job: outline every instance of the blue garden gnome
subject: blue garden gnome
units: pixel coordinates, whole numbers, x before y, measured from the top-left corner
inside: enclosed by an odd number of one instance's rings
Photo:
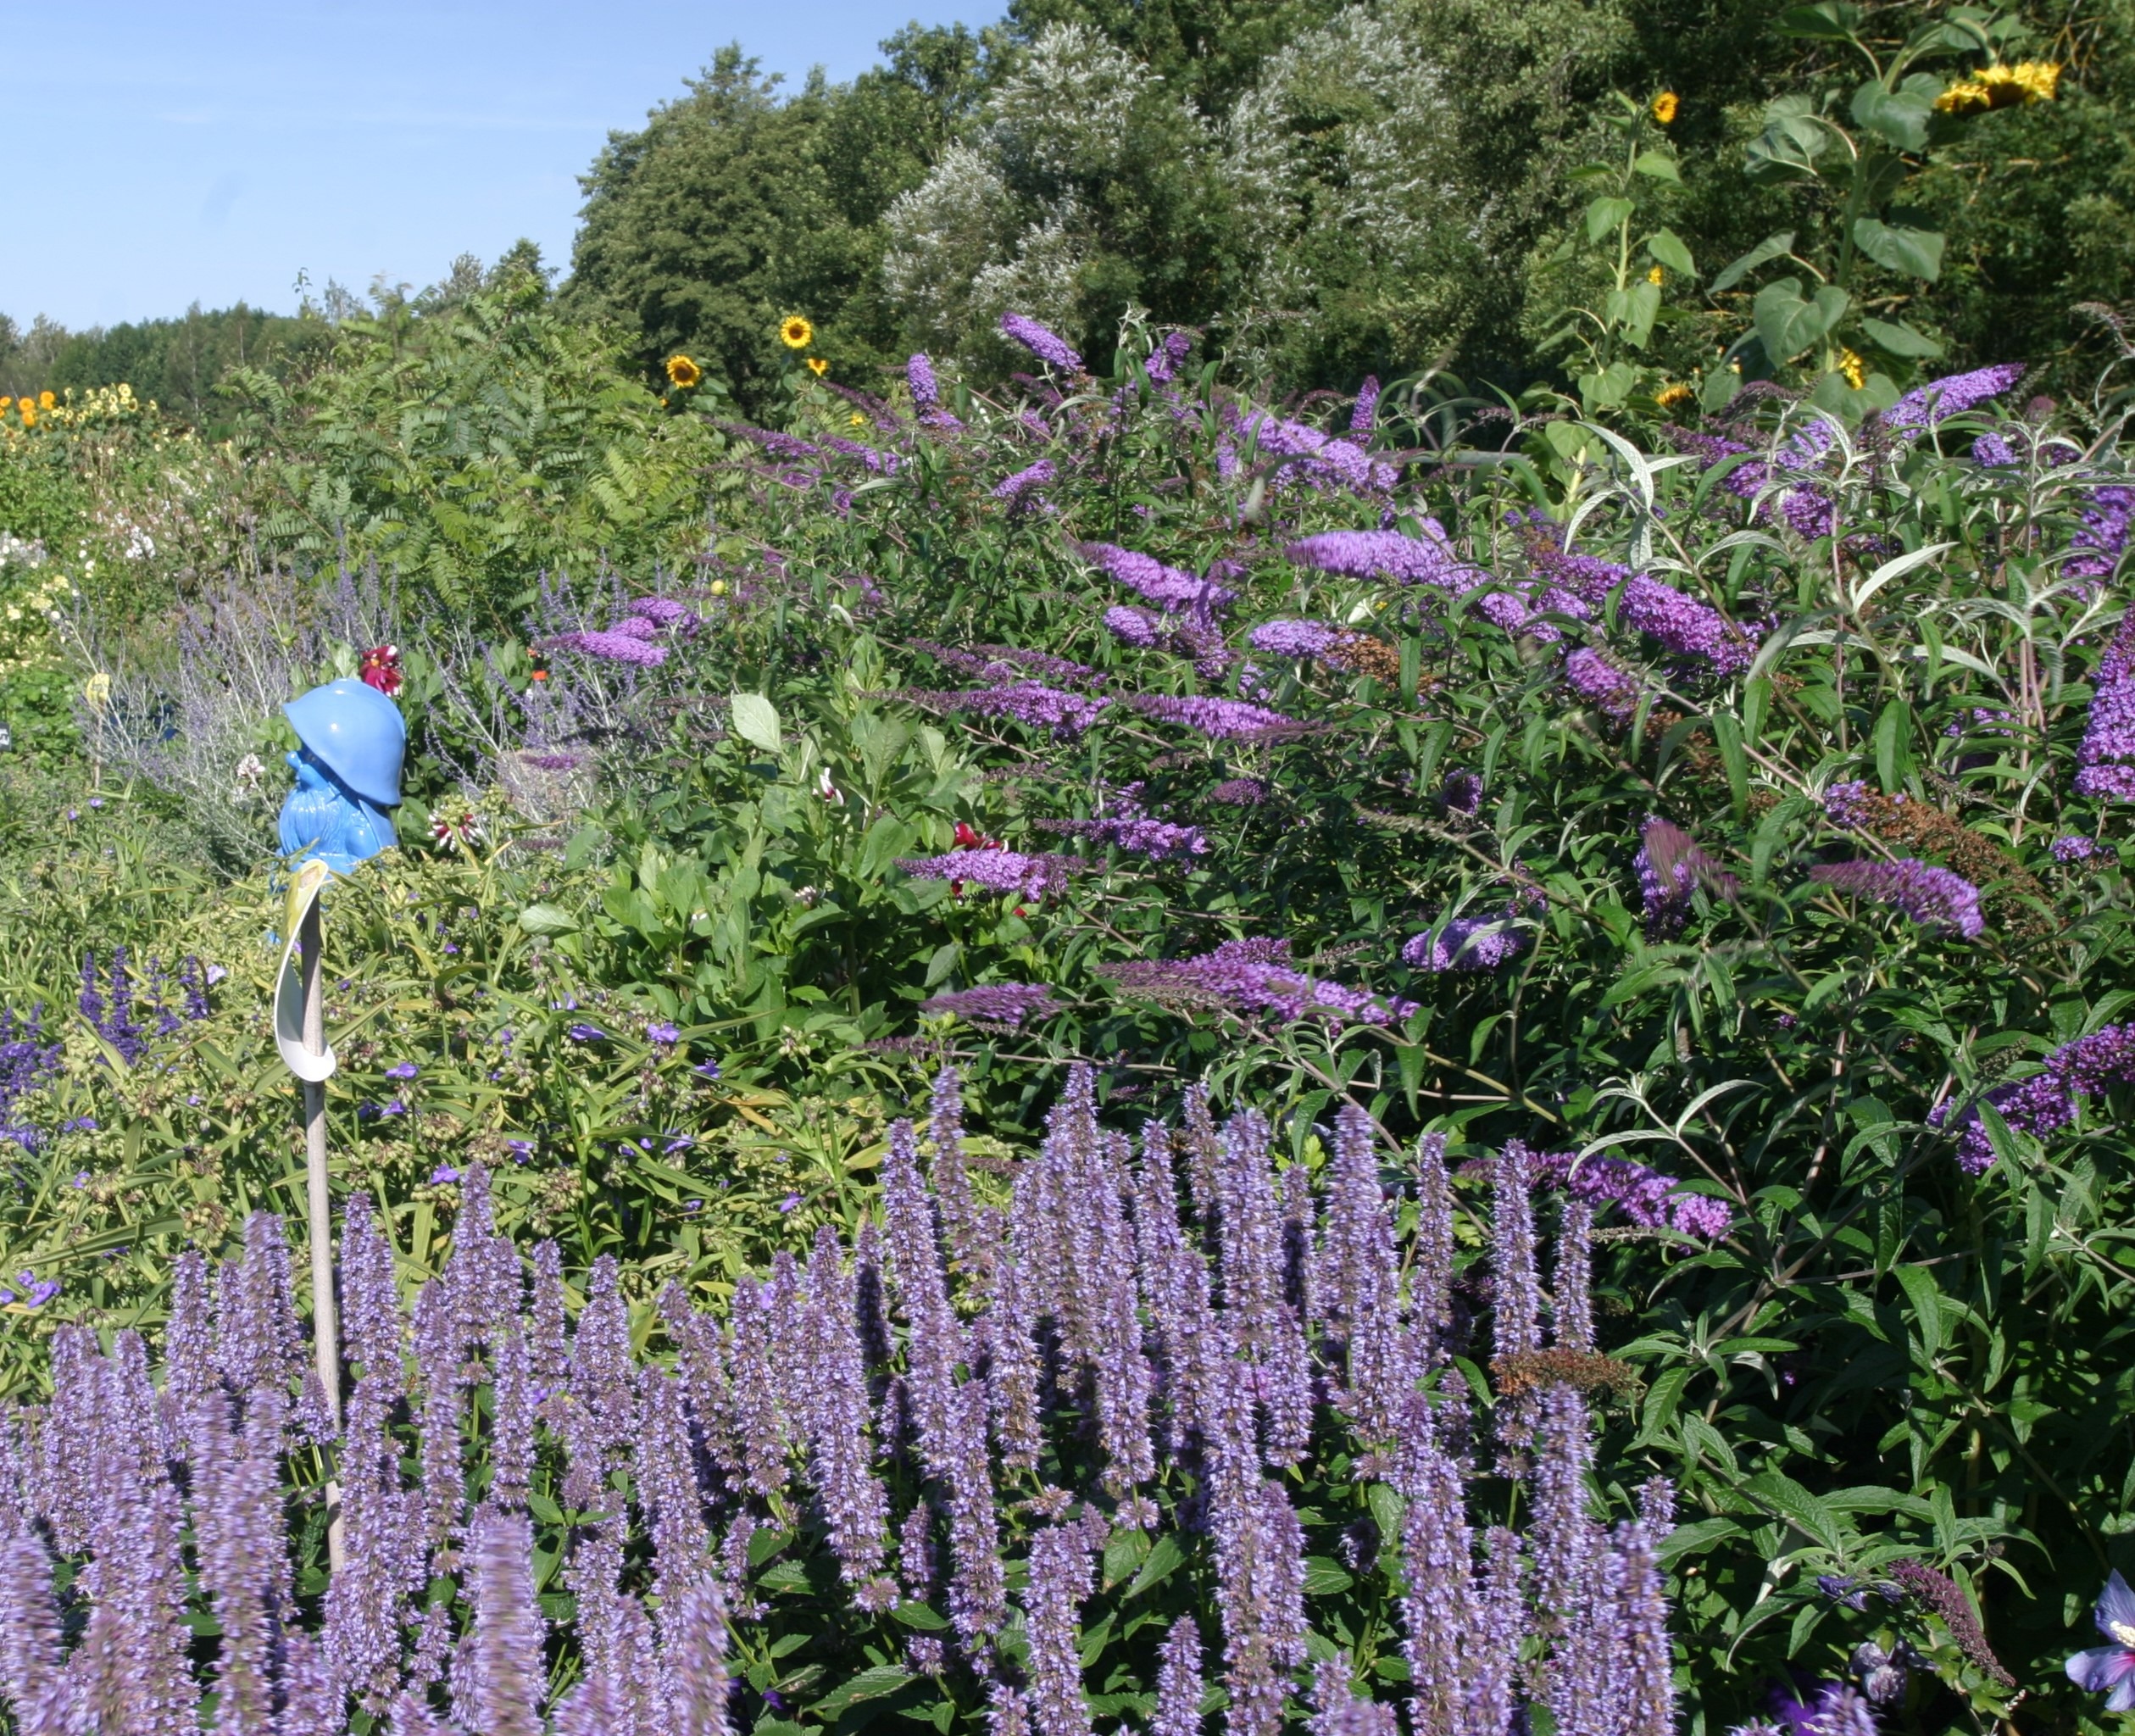
[[[283,708],[303,746],[286,758],[298,781],[280,811],[280,838],[285,856],[314,858],[339,875],[396,843],[395,828],[386,810],[398,806],[407,729],[398,706],[382,693],[356,678],[342,678],[314,688]]]

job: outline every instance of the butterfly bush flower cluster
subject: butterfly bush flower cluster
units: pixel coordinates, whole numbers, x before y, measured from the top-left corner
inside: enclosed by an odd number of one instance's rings
[[[1454,917],[1436,931],[1417,934],[1404,943],[1401,959],[1414,968],[1436,973],[1453,971],[1477,972],[1495,970],[1526,950],[1526,936],[1515,924],[1515,910],[1510,908],[1499,916]]]
[[[634,1327],[612,1256],[592,1268],[574,1321],[554,1242],[523,1252],[496,1231],[484,1171],[467,1170],[449,1260],[403,1308],[391,1246],[362,1199],[347,1210],[339,1251],[348,1374],[338,1430],[307,1357],[281,1224],[259,1214],[230,1266],[184,1255],[159,1355],[136,1333],[63,1329],[52,1343],[52,1396],[0,1433],[0,1701],[25,1730],[192,1730],[212,1694],[220,1728],[343,1736],[355,1717],[392,1731],[714,1736],[787,1704],[729,1676],[730,1633],[755,1654],[804,1585],[826,1606],[798,1617],[808,1638],[854,1630],[909,1670],[944,1675],[1017,1730],[1087,1732],[1088,1694],[1120,1678],[1084,1674],[1098,1555],[1114,1538],[1157,1529],[1194,1576],[1196,1611],[1106,1661],[1138,1671],[1165,1736],[1210,1736],[1200,1705],[1220,1685],[1236,1736],[1278,1736],[1314,1630],[1309,1511],[1291,1493],[1329,1454],[1385,1463],[1404,1516],[1382,1544],[1404,1589],[1393,1606],[1415,1728],[1493,1730],[1605,1698],[1639,1736],[1673,1728],[1667,1605],[1656,1561],[1674,1521],[1667,1485],[1652,1483],[1613,1526],[1597,1505],[1594,1424],[1576,1386],[1528,1388],[1523,1533],[1474,1522],[1467,1386],[1450,1367],[1476,1323],[1454,1305],[1455,1221],[1442,1138],[1426,1138],[1407,1168],[1417,1228],[1405,1249],[1369,1120],[1345,1107],[1322,1186],[1276,1166],[1274,1128],[1248,1110],[1220,1125],[1197,1087],[1176,1128],[1150,1124],[1137,1143],[1099,1124],[1093,1071],[1079,1066],[1003,1205],[974,1195],[955,1075],[936,1083],[926,1163],[912,1121],[889,1130],[879,1216],[739,1277],[714,1313],[671,1283],[657,1299],[651,1337]],[[1531,1214],[1492,1255],[1495,1361],[1544,1349]],[[347,1550],[316,1599],[292,1595],[305,1509],[290,1499],[332,1438]],[[1583,1265],[1560,1257],[1548,1320],[1560,1349],[1592,1349]],[[1382,1736],[1393,1717],[1323,1670],[1314,1698]],[[997,1640],[1019,1604],[1028,1647],[1011,1656]],[[537,1572],[570,1595],[566,1605],[537,1595]]]
[[[2135,800],[2135,611],[2131,611],[2117,629],[2093,677],[2093,693],[2084,734],[2078,750],[2074,789],[2078,795],[2120,800]]]
[[[1840,891],[1891,906],[1922,927],[1949,932],[1968,940],[1982,933],[1985,925],[1977,887],[1952,871],[1909,858],[1893,862],[1863,860],[1814,865],[1809,871],[1810,879]]]
[[[1416,1003],[1380,996],[1300,972],[1288,960],[1288,942],[1278,939],[1244,939],[1225,942],[1209,953],[1187,959],[1123,960],[1101,967],[1121,988],[1131,993],[1187,1005],[1209,1005],[1249,1015],[1270,1015],[1281,1022],[1293,1023],[1309,1019],[1328,1023],[1398,1024],[1418,1009]]]
[[[2081,1104],[2115,1084],[2135,1081],[2135,1025],[2110,1026],[2056,1048],[2046,1059],[2042,1072],[2032,1077],[1994,1088],[1984,1099],[2011,1128],[2044,1138],[2074,1123]],[[1967,1173],[1982,1174],[1993,1166],[1995,1154],[1983,1120],[1975,1107],[1965,1109],[1950,1126],[1956,1135],[1958,1160]],[[1948,1121],[1949,1108],[1945,1103],[1931,1113],[1930,1121],[1939,1127]]]
[[[1076,552],[1115,580],[1165,611],[1193,610],[1206,614],[1219,612],[1234,602],[1237,593],[1207,577],[1198,577],[1166,565],[1145,554],[1104,542],[1086,542],[1076,543]]]
[[[1081,858],[1059,854],[1028,854],[997,849],[960,850],[931,858],[899,860],[897,865],[915,878],[948,880],[960,887],[966,882],[999,893],[1037,898],[1063,893],[1072,877],[1084,871],[1089,865]]]
[[[982,716],[1008,718],[1048,732],[1057,739],[1068,740],[1079,737],[1093,725],[1112,702],[1109,698],[1059,690],[1036,682],[1014,681],[1004,686],[960,691],[903,690],[900,696],[911,703],[943,712],[963,712]]]
[[[1081,355],[1060,337],[1029,316],[1011,311],[1003,314],[998,328],[1005,336],[1050,366],[1069,374],[1079,374],[1085,370]]]
[[[1248,702],[1209,696],[1181,696],[1145,693],[1134,696],[1129,703],[1135,709],[1156,721],[1188,728],[1213,739],[1254,739],[1302,732],[1310,727],[1298,720]]]
[[[1734,1216],[1726,1202],[1687,1190],[1682,1181],[1630,1159],[1598,1155],[1582,1158],[1575,1152],[1526,1153],[1525,1176],[1527,1185],[1538,1190],[1559,1190],[1599,1211],[1614,1208],[1632,1227],[1670,1229],[1709,1241],[1727,1234]],[[1480,1173],[1494,1173],[1496,1160],[1482,1159],[1468,1166]]]
[[[1048,986],[1006,982],[938,993],[920,1003],[921,1012],[939,1015],[952,1015],[975,1025],[1018,1030],[1026,1022],[1037,1022],[1058,1010],[1059,1004]]]

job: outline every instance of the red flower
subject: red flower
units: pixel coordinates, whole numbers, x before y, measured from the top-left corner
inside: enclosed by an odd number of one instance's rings
[[[363,653],[359,663],[359,678],[365,683],[390,698],[396,696],[403,684],[398,647],[389,644],[372,648]]]

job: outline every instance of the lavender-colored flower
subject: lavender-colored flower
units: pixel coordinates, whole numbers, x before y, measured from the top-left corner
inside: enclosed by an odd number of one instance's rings
[[[1049,987],[1011,982],[982,985],[970,989],[937,993],[920,1004],[922,1013],[953,1015],[975,1024],[1020,1029],[1025,1021],[1047,1018],[1059,1008]]]
[[[1396,1025],[1418,1009],[1414,1002],[1381,997],[1301,973],[1288,964],[1287,941],[1248,939],[1225,942],[1209,954],[1178,960],[1124,960],[1104,966],[1104,973],[1128,992],[1191,1005],[1213,1005],[1246,1014],[1265,1014],[1288,1024],[1310,1018],[1332,1023],[1347,1021]]]
[[[1595,1349],[1591,1290],[1591,1238],[1593,1209],[1589,1202],[1571,1197],[1565,1204],[1552,1289],[1552,1333],[1557,1348],[1588,1354]]]
[[[657,1021],[648,1026],[646,1034],[648,1041],[663,1047],[671,1047],[680,1042],[681,1034],[680,1028],[671,1021]]]
[[[1028,1588],[1024,1595],[1029,1645],[1029,1705],[1037,1736],[1092,1736],[1093,1725],[1081,1681],[1079,1608],[1093,1590],[1094,1578],[1087,1541],[1080,1526],[1055,1523],[1041,1531],[1031,1546]]]
[[[644,668],[658,668],[665,663],[669,655],[668,648],[616,632],[575,631],[551,636],[539,642],[540,649],[573,652],[601,661],[627,665]]]
[[[1754,659],[1754,649],[1742,632],[1714,609],[1649,576],[1635,576],[1622,586],[1618,606],[1620,619],[1681,655],[1696,656],[1711,663],[1720,673],[1727,674],[1747,669]]]
[[[2112,574],[2129,542],[2131,530],[2135,528],[2135,487],[2115,485],[2098,487],[2091,496],[2091,504],[2080,512],[2078,525],[2070,541],[2070,556],[2062,570],[2071,577],[2099,578]]]
[[[1581,699],[1614,721],[1628,719],[1637,704],[1642,690],[1636,679],[1613,666],[1594,650],[1582,646],[1567,654],[1563,670],[1565,682]]]
[[[631,614],[615,620],[608,630],[610,633],[618,634],[648,642],[656,640],[660,630],[659,624],[645,614]]]
[[[1371,1124],[1361,1109],[1346,1104],[1337,1117],[1320,1225],[1319,1259],[1313,1287],[1315,1311],[1323,1327],[1340,1344],[1358,1435],[1367,1441],[1390,1438],[1404,1412],[1415,1375],[1402,1321],[1398,1258],[1393,1223],[1382,1194]]]
[[[2071,1655],[2064,1666],[2069,1680],[2087,1692],[2109,1694],[2105,1710],[2117,1713],[2135,1711],[2135,1594],[2118,1572],[2112,1571],[2094,1608],[2094,1622],[2109,1644]]]
[[[873,1452],[869,1423],[871,1410],[851,1277],[842,1268],[837,1241],[827,1226],[819,1230],[809,1269],[807,1301],[800,1320],[796,1373],[788,1405],[802,1420],[818,1509],[848,1586],[862,1587],[881,1572],[889,1513],[887,1494],[870,1468]]]
[[[1283,553],[1293,563],[1332,574],[1359,579],[1389,579],[1405,584],[1428,584],[1465,593],[1485,576],[1460,561],[1436,520],[1422,520],[1423,537],[1415,538],[1393,531],[1344,531],[1321,532],[1290,544]]]
[[[1374,429],[1381,389],[1376,376],[1367,376],[1360,387],[1354,405],[1349,430],[1355,434],[1370,434]]]
[[[1208,793],[1208,799],[1224,805],[1240,806],[1256,806],[1265,801],[1269,793],[1268,786],[1262,780],[1248,777],[1225,780],[1212,787]]]
[[[1213,739],[1254,739],[1306,731],[1312,726],[1282,714],[1245,702],[1207,696],[1183,696],[1145,693],[1135,695],[1130,702],[1136,709],[1158,721],[1190,728]]]
[[[1468,1643],[1479,1626],[1471,1530],[1465,1511],[1459,1469],[1436,1442],[1428,1399],[1413,1393],[1408,1401],[1393,1479],[1405,1504],[1400,1540],[1405,1592],[1400,1604],[1404,1654],[1409,1666],[1412,1721],[1418,1736],[1446,1736],[1468,1727],[1462,1722],[1464,1678],[1472,1659]]]
[[[1876,793],[1865,780],[1852,780],[1832,784],[1824,793],[1823,804],[1826,815],[1833,824],[1850,829],[1859,827],[1867,816],[1872,798]]]
[[[1074,544],[1076,552],[1111,577],[1167,612],[1189,611],[1209,615],[1224,609],[1235,599],[1236,593],[1205,577],[1198,577],[1166,565],[1145,554],[1104,542],[1085,542]]]
[[[608,1034],[599,1027],[590,1023],[581,1021],[570,1026],[564,1033],[571,1041],[581,1043],[587,1043],[605,1041]]]
[[[1493,1352],[1498,1360],[1527,1355],[1542,1349],[1540,1290],[1537,1271],[1535,1234],[1531,1195],[1532,1155],[1522,1142],[1510,1141],[1493,1164]]]
[[[965,648],[951,648],[927,640],[915,640],[912,647],[947,667],[994,685],[1032,679],[1065,685],[1088,684],[1098,674],[1090,665],[1019,647],[998,644],[982,644]]]
[[[455,1712],[464,1728],[502,1736],[542,1736],[540,1700],[548,1676],[542,1659],[542,1628],[532,1576],[533,1538],[531,1522],[522,1516],[486,1509],[477,1514],[470,1532],[470,1599],[475,1607],[473,1634],[464,1674],[454,1671]]]
[[[731,1683],[726,1663],[727,1646],[727,1609],[717,1579],[709,1575],[697,1580],[660,1611],[660,1676],[671,1699],[674,1736],[732,1736],[729,1712]]]
[[[1990,431],[1977,437],[1971,449],[1971,456],[1975,463],[1987,468],[2013,468],[2018,460],[2006,439],[1999,435]]]
[[[1004,334],[1048,364],[1065,372],[1079,374],[1084,370],[1081,358],[1065,340],[1029,316],[1014,312],[1004,313],[998,327]]]
[[[411,1080],[418,1077],[420,1068],[413,1061],[403,1061],[386,1070],[385,1077],[397,1080]]]
[[[1783,1728],[1762,1722],[1740,1727],[1743,1732],[1762,1728],[1774,1732],[1774,1736],[1879,1736],[1872,1707],[1849,1683],[1826,1681],[1803,1692],[1775,1691],[1769,1703]]]
[[[2031,1078],[1995,1088],[1986,1098],[2009,1126],[2043,1138],[2073,1123],[2081,1102],[2101,1093],[2110,1084],[2135,1079],[2135,1025],[2110,1026],[2057,1048],[2046,1058],[2042,1072]],[[1969,1174],[1982,1174],[1995,1161],[1993,1146],[1977,1108],[1967,1109],[1955,1121],[1960,1164]],[[1946,1120],[1947,1104],[1931,1114],[1931,1121],[1938,1127]]]
[[[1038,854],[982,849],[954,852],[927,859],[899,859],[896,865],[915,877],[971,883],[998,893],[1037,898],[1063,893],[1070,877],[1086,870],[1088,865],[1081,858],[1057,854]]]
[[[1634,1160],[1610,1156],[1581,1157],[1571,1152],[1527,1153],[1527,1182],[1532,1188],[1560,1188],[1599,1210],[1614,1205],[1632,1224],[1643,1227],[1669,1227],[1710,1240],[1725,1234],[1732,1224],[1732,1214],[1723,1200],[1682,1191],[1682,1182]]]
[[[1957,873],[1912,859],[1892,862],[1860,860],[1812,866],[1809,877],[1838,890],[1892,906],[1923,927],[1944,929],[1968,940],[1981,934],[1985,926],[1977,888]]]
[[[908,386],[915,408],[922,412],[932,409],[938,404],[940,394],[937,378],[930,358],[925,353],[915,353],[909,359],[906,370]]]
[[[2083,739],[2079,748],[2074,788],[2077,794],[2122,800],[2135,799],[2135,610],[2131,610],[2117,630],[2093,677],[2093,698]]]
[[[1435,932],[1429,931],[1411,937],[1402,947],[1401,958],[1412,967],[1434,973],[1485,971],[1496,969],[1526,951],[1526,937],[1514,926],[1514,911],[1510,908],[1499,917],[1460,917],[1449,920]]]
[[[2069,835],[2055,838],[2051,846],[2051,852],[2056,860],[2066,864],[2090,860],[2099,849],[2098,840],[2080,835]]]
[[[909,697],[942,710],[969,711],[982,715],[1010,717],[1031,726],[1048,729],[1057,739],[1073,739],[1087,730],[1112,701],[1063,691],[1027,680],[1001,687],[949,693],[915,692]]]
[[[1965,413],[2012,388],[2022,377],[2027,370],[2024,364],[2011,363],[1993,365],[1930,381],[1904,394],[1882,418],[1885,427],[1903,430],[1931,428],[1940,420]]]
[[[1248,643],[1258,650],[1281,656],[1307,658],[1320,655],[1342,638],[1342,630],[1326,623],[1303,620],[1276,620],[1254,627],[1248,637]]]
[[[1020,501],[1024,495],[1054,482],[1057,476],[1057,466],[1050,459],[1042,459],[1006,478],[991,490],[992,498],[1011,502]]]
[[[1113,605],[1105,609],[1103,619],[1106,629],[1121,643],[1138,648],[1146,648],[1154,645],[1160,636],[1157,621],[1145,611],[1126,605]]]
[[[1399,1728],[1393,1708],[1358,1696],[1353,1692],[1351,1663],[1347,1651],[1338,1651],[1316,1666],[1314,1678],[1314,1711],[1309,1725],[1313,1736],[1397,1736]]]
[[[1438,799],[1445,810],[1472,817],[1479,812],[1485,795],[1484,782],[1476,773],[1464,770],[1455,770],[1448,773],[1441,786]]]
[[[1315,488],[1334,486],[1360,494],[1385,492],[1398,481],[1398,469],[1391,463],[1373,460],[1359,444],[1332,437],[1318,429],[1258,409],[1242,415],[1233,409],[1230,418],[1239,437],[1251,440],[1261,453],[1298,460],[1277,467],[1273,476],[1277,487],[1293,481]]]
[[[1159,1666],[1155,1693],[1156,1706],[1150,1725],[1151,1736],[1202,1736],[1201,1704],[1205,1692],[1201,1670],[1201,1635],[1192,1615],[1177,1616],[1159,1649]]]

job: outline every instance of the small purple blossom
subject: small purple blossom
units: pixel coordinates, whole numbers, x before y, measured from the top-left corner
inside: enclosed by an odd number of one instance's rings
[[[1810,871],[1811,880],[1893,907],[1923,927],[1943,929],[1970,940],[1985,929],[1977,887],[1955,872],[1909,858],[1894,862],[1864,860],[1815,865]]]
[[[1264,803],[1268,798],[1269,787],[1263,780],[1248,777],[1225,780],[1214,786],[1208,793],[1208,799],[1217,804],[1232,806],[1254,806]]]
[[[933,409],[938,403],[940,395],[937,378],[930,358],[925,353],[915,353],[909,357],[907,365],[907,381],[915,406],[921,412]]]
[[[1026,493],[1050,484],[1057,479],[1057,466],[1050,459],[1042,459],[1006,478],[991,490],[992,498],[1016,503]]]
[[[1136,709],[1155,720],[1190,728],[1214,739],[1252,738],[1305,730],[1310,726],[1287,715],[1244,702],[1206,696],[1180,696],[1148,693],[1136,695],[1130,702]]]
[[[418,1065],[412,1061],[403,1061],[386,1070],[385,1077],[403,1081],[411,1080],[418,1077],[420,1071]]]
[[[1637,702],[1641,687],[1632,677],[1615,667],[1593,649],[1582,647],[1568,654],[1563,670],[1566,683],[1582,700],[1616,721],[1629,718]]]
[[[1126,605],[1113,605],[1105,610],[1103,618],[1104,626],[1117,640],[1131,646],[1145,648],[1155,645],[1159,636],[1159,629],[1154,619],[1145,611]]]
[[[1526,948],[1526,937],[1514,925],[1511,910],[1497,917],[1458,917],[1448,921],[1436,933],[1427,931],[1412,937],[1402,948],[1401,957],[1411,967],[1435,973],[1486,971],[1495,969],[1521,954]]]
[[[897,865],[913,877],[971,883],[997,893],[1031,897],[1043,897],[1064,891],[1069,880],[1089,866],[1082,858],[1055,854],[1026,854],[1011,851],[980,849],[954,852],[926,859],[900,859]]]
[[[1482,576],[1476,570],[1463,565],[1436,520],[1422,520],[1423,537],[1414,537],[1393,531],[1340,531],[1319,533],[1290,544],[1283,553],[1293,563],[1342,576],[1388,579],[1405,584],[1432,584],[1465,592]]]
[[[1009,312],[1003,314],[998,327],[1004,334],[1048,364],[1065,372],[1078,374],[1084,370],[1082,359],[1075,349],[1052,331],[1025,314]]]
[[[1321,655],[1342,639],[1343,631],[1323,622],[1300,620],[1279,620],[1265,623],[1253,629],[1248,640],[1254,649],[1280,656],[1305,659]]]
[[[1943,420],[1964,413],[2008,391],[2022,378],[2027,367],[2021,363],[1996,364],[1928,382],[1908,392],[1882,416],[1884,426],[1904,430],[1928,428]]]
[[[669,654],[667,648],[618,632],[583,631],[553,635],[540,642],[541,649],[575,652],[598,660],[651,668],[664,665]]]
[[[2007,441],[2002,436],[1990,431],[1981,435],[1974,442],[1970,453],[1974,462],[1985,468],[2010,468],[2017,464],[2016,457]]]
[[[2096,1626],[2110,1644],[2078,1653],[2067,1660],[2065,1667],[2068,1679],[2087,1692],[2109,1694],[2105,1710],[2120,1714],[2135,1710],[2135,1595],[2118,1571],[2113,1571],[2093,1611]]]
[[[2096,839],[2081,835],[2069,835],[2055,838],[2051,844],[2051,853],[2057,861],[2066,864],[2090,860],[2097,852],[2099,847]]]
[[[648,1025],[646,1033],[648,1040],[661,1046],[672,1046],[680,1041],[681,1033],[679,1027],[672,1022],[662,1021]]]
[[[2135,609],[2125,616],[2094,673],[2090,711],[2077,756],[2079,767],[2072,785],[2077,794],[2121,800],[2135,799]]]
[[[973,1023],[1019,1029],[1026,1021],[1048,1017],[1058,1007],[1050,988],[1041,985],[1007,982],[977,986],[970,988],[937,994],[921,1003],[921,1012],[952,1015]]]
[[[565,1033],[570,1040],[581,1043],[605,1041],[608,1034],[598,1027],[587,1023],[581,1022],[571,1025]]]
[[[1236,593],[1205,577],[1199,577],[1166,565],[1146,554],[1104,542],[1085,542],[1074,544],[1076,552],[1115,580],[1170,613],[1187,609],[1204,614],[1221,610],[1234,600]]]
[[[2112,1084],[2135,1080],[2135,1025],[2109,1026],[2057,1048],[2048,1055],[2039,1075],[1994,1088],[1984,1099],[2010,1127],[2043,1138],[2073,1123],[2081,1104]],[[1960,1164],[1968,1174],[1982,1174],[1995,1161],[1993,1145],[1977,1108],[1967,1108],[1954,1123]],[[1930,1113],[1930,1122],[1941,1127],[1947,1118],[1948,1104]]]
[[[1287,941],[1247,938],[1226,942],[1204,955],[1176,960],[1126,960],[1103,968],[1126,991],[1162,1000],[1223,1006],[1239,1012],[1269,1014],[1284,1023],[1310,1020],[1397,1025],[1417,1010],[1416,1003],[1377,996],[1300,972],[1288,962]]]

